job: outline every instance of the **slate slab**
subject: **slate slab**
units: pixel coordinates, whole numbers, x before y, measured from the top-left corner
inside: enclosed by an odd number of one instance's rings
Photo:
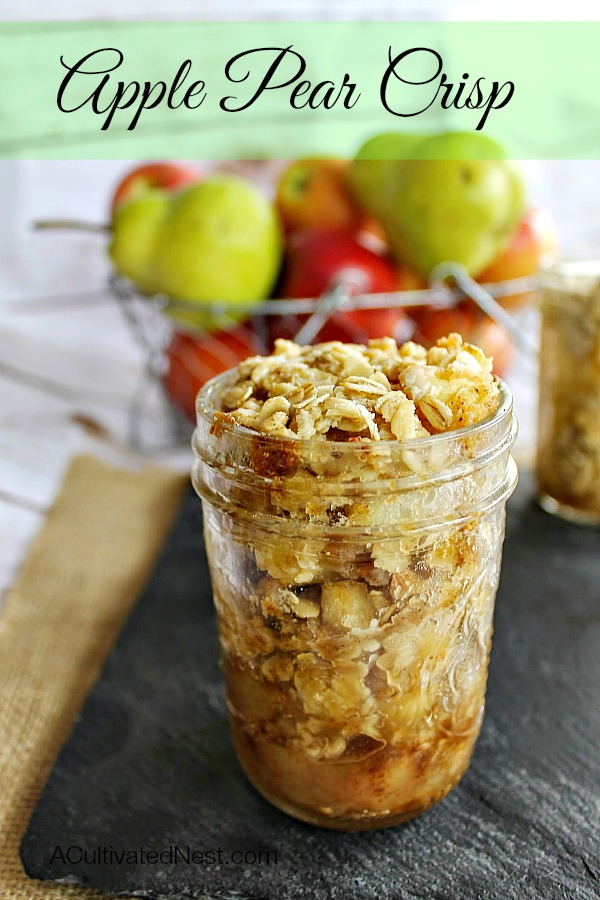
[[[531,900],[541,898],[598,898],[600,894],[599,828],[600,824],[600,532],[557,521],[534,505],[531,479],[525,476],[510,502],[502,579],[497,604],[486,719],[468,774],[450,796],[423,817],[405,825],[379,832],[340,834],[297,823],[263,801],[246,782],[231,748],[217,658],[217,645],[207,566],[202,549],[200,503],[191,491],[154,572],[56,764],[22,844],[22,857],[29,876],[154,898],[244,898],[278,900],[307,897],[323,900],[378,900],[394,898]]]

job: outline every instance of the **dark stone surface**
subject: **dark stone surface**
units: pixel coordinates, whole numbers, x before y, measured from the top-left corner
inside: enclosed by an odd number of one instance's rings
[[[263,801],[246,782],[231,749],[217,661],[217,647],[207,567],[202,551],[200,503],[191,492],[145,592],[127,624],[54,769],[22,844],[22,859],[31,877],[90,885],[112,892],[163,898],[207,897],[282,900],[301,897],[376,900],[392,898],[529,899],[600,897],[599,823],[600,667],[600,531],[562,523],[536,508],[531,481],[524,478],[510,505],[501,587],[497,602],[487,714],[471,767],[459,787],[423,817],[396,829],[342,835],[297,823]],[[222,853],[222,864],[116,862],[122,851],[159,850],[172,846]],[[59,861],[57,847],[64,853],[74,846],[90,854],[113,850],[111,862],[97,862]],[[275,849],[278,864],[235,864],[230,853]]]

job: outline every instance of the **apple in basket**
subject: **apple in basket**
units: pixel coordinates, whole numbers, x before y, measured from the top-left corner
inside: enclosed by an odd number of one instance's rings
[[[190,164],[186,164],[170,162],[149,162],[139,166],[130,171],[118,184],[113,193],[110,209],[112,215],[121,203],[142,195],[153,189],[160,189],[168,192],[178,190],[200,180],[202,176],[201,170]]]
[[[451,332],[459,332],[466,341],[482,348],[488,357],[493,359],[494,372],[502,378],[509,369],[514,359],[515,348],[511,338],[504,328],[485,314],[471,300],[465,300],[450,308],[429,306],[413,310],[411,314],[416,323],[415,340],[429,346],[433,345],[437,339]]]
[[[289,233],[310,228],[358,230],[365,216],[352,195],[347,177],[349,161],[335,158],[319,158],[315,157],[295,160],[289,164],[281,174],[275,187],[275,205],[285,231]]]
[[[392,292],[403,289],[403,276],[397,266],[387,257],[364,245],[357,237],[345,230],[312,229],[296,233],[289,238],[279,292],[280,296],[291,299],[318,297],[338,283],[344,284],[350,295]],[[371,337],[395,336],[405,321],[405,315],[401,309],[390,307],[352,310],[334,313],[318,334],[318,340],[363,341]],[[306,320],[306,315],[285,317],[272,323],[273,336],[292,336]]]
[[[495,283],[535,275],[540,268],[556,260],[559,248],[557,229],[553,216],[546,208],[538,205],[532,205],[526,209],[508,246],[476,279],[481,283]],[[499,302],[504,306],[513,309],[522,306],[532,299],[531,291],[499,298]]]
[[[191,421],[195,421],[195,402],[198,391],[207,380],[234,366],[247,357],[258,354],[261,349],[256,335],[245,325],[237,325],[231,329],[197,336],[181,331],[175,331],[166,350],[167,369],[163,377],[163,384],[168,395],[173,402]]]

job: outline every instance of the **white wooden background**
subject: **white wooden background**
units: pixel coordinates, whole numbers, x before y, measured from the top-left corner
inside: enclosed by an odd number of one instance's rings
[[[144,354],[135,343],[107,289],[108,266],[102,237],[32,232],[31,223],[37,218],[74,216],[104,222],[110,190],[130,165],[127,161],[96,162],[90,161],[24,162],[0,161],[0,604],[31,539],[58,490],[63,472],[74,453],[87,450],[125,465],[142,465],[146,458],[127,444],[130,406],[143,378]],[[213,3],[188,0],[90,0],[76,4],[62,0],[0,0],[0,19],[131,18],[301,18],[392,19],[441,17],[471,19],[567,18],[563,4],[506,2],[501,7],[462,0],[412,0],[404,3],[381,0],[343,0],[337,3],[306,0]],[[558,221],[564,250],[569,256],[600,253],[600,161],[528,163],[526,167],[530,199],[547,204]],[[521,421],[520,454],[529,455],[534,443],[535,401],[535,372],[520,359],[509,377]],[[157,442],[167,438],[171,426],[167,408],[158,394],[149,391],[143,414],[143,430]],[[154,454],[152,458],[184,470],[189,464],[188,449]],[[585,4],[571,1],[568,19],[597,17]]]

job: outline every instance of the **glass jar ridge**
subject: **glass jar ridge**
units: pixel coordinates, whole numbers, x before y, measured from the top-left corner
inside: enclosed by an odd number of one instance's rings
[[[409,441],[308,442],[262,435],[213,418],[230,376],[224,375],[207,384],[198,397],[193,483],[203,501],[205,536],[217,612],[233,739],[241,763],[253,784],[270,801],[292,815],[321,826],[349,830],[384,827],[415,816],[443,797],[465,772],[482,722],[495,597],[499,575],[506,500],[516,484],[516,469],[509,453],[517,433],[509,390],[500,382],[500,404],[492,417],[464,429]]]

